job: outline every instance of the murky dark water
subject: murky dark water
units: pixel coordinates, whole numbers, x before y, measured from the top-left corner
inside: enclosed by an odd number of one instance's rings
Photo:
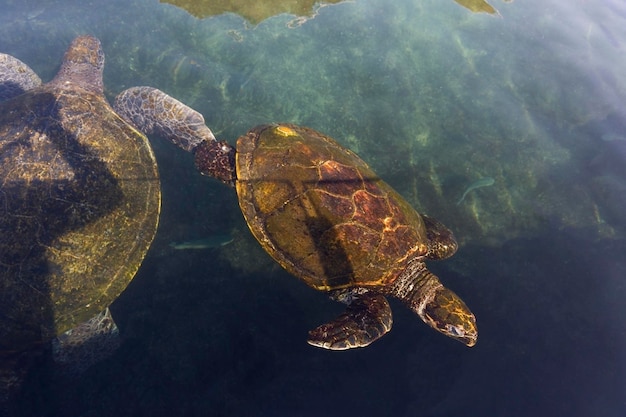
[[[467,302],[477,316],[480,338],[471,350],[434,332],[398,302],[392,301],[394,331],[368,348],[345,352],[328,352],[306,345],[307,331],[339,313],[342,307],[282,271],[257,245],[244,223],[233,191],[195,172],[191,156],[152,136],[163,184],[163,210],[158,235],[136,278],[111,308],[125,340],[118,351],[73,381],[57,383],[47,362],[33,369],[12,405],[18,415],[65,416],[219,415],[282,416],[626,416],[626,21],[626,6],[619,0],[491,2],[501,15],[474,14],[451,0],[355,0],[320,8],[314,18],[305,20],[282,14],[252,25],[233,13],[198,20],[177,7],[150,0],[114,1],[0,1],[0,50],[24,60],[46,81],[54,76],[67,45],[77,34],[90,33],[101,39],[106,54],[105,83],[108,98],[135,84],[156,86],[199,110],[218,137],[231,141],[259,123],[282,121],[306,125],[328,134],[355,151],[419,210],[437,217],[455,232],[461,247],[453,259],[428,265]],[[169,243],[231,233],[235,240],[227,246],[202,250],[172,250]],[[494,179],[469,192],[460,204],[456,204],[470,184],[487,177]]]

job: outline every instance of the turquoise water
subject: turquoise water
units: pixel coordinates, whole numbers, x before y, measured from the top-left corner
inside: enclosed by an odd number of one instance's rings
[[[111,309],[126,340],[115,354],[64,386],[51,384],[46,363],[33,371],[16,403],[24,415],[244,415],[549,416],[622,416],[626,414],[626,99],[626,5],[619,0],[491,2],[501,15],[474,14],[451,0],[353,0],[320,8],[314,18],[306,20],[282,14],[253,25],[233,13],[198,20],[180,8],[155,1],[0,1],[0,50],[27,62],[45,81],[53,78],[67,44],[78,34],[89,33],[101,38],[106,55],[105,84],[109,99],[130,85],[156,86],[199,110],[217,136],[231,142],[256,124],[279,121],[303,124],[329,134],[361,156],[419,210],[435,216],[454,231],[461,249],[450,261],[430,264],[433,270],[468,303],[477,316],[480,334],[478,345],[471,349],[435,334],[398,303],[393,303],[394,330],[371,347],[346,353],[320,351],[305,344],[306,331],[336,315],[342,307],[302,284],[275,265],[246,231],[233,191],[196,173],[190,156],[157,137],[152,138],[163,182],[163,214],[157,238],[137,277]],[[204,251],[171,251],[169,243],[229,234],[235,238],[229,245]],[[494,178],[493,185],[475,189],[457,206],[466,187],[483,177]]]

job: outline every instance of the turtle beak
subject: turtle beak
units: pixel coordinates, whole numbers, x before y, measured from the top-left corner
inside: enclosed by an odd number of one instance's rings
[[[459,341],[469,347],[475,346],[477,340],[478,334],[475,317],[462,300],[453,292],[442,286],[435,290],[435,293],[429,302],[418,313],[424,322],[445,335]]]

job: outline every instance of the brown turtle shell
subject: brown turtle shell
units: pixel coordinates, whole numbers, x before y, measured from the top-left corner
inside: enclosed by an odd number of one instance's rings
[[[79,85],[52,82],[29,91],[0,105],[0,351],[23,349],[51,338],[89,319],[108,306],[126,287],[137,271],[155,235],[160,209],[160,187],[156,160],[146,137],[120,118],[108,104],[103,94],[83,89]]]
[[[359,157],[330,138],[311,129],[287,124],[257,126],[238,139],[236,164],[237,176],[236,184],[240,207],[252,233],[271,256],[288,271],[318,290],[330,290],[359,286],[375,287],[387,285],[395,280],[410,260],[427,255],[428,249],[424,220],[402,197],[376,175]]]

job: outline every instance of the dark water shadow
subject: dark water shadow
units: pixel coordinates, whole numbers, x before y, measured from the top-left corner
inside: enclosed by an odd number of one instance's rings
[[[626,412],[626,405],[623,401],[626,378],[626,361],[623,356],[626,340],[623,332],[626,309],[621,301],[626,295],[626,288],[622,283],[626,267],[623,257],[626,241],[622,239],[597,239],[593,230],[554,228],[546,227],[543,233],[511,240],[497,248],[469,245],[462,247],[452,262],[454,270],[461,271],[456,285],[463,294],[467,294],[478,320],[481,338],[463,367],[457,371],[457,378],[444,400],[435,406],[429,416],[451,416],[463,414],[469,410],[475,416],[505,415],[509,416],[550,415],[588,416],[593,415],[619,416]]]
[[[583,234],[547,228],[543,234],[511,241],[496,249],[477,245],[463,246],[452,260],[428,265],[463,297],[476,313],[481,336],[472,350],[433,332],[399,303],[392,302],[395,329],[370,347],[346,352],[330,352],[306,345],[306,331],[344,308],[279,269],[244,275],[208,253],[186,252],[174,257],[149,256],[143,269],[117,302],[118,310],[135,332],[132,338],[106,362],[97,364],[72,386],[63,387],[65,403],[55,410],[68,417],[90,414],[100,416],[131,415],[274,415],[377,416],[389,413],[399,416],[489,416],[568,415],[579,417],[594,415],[618,416],[624,413],[623,392],[626,368],[623,357],[624,288],[620,281],[626,269],[623,258],[626,242],[611,240],[589,242]]]

